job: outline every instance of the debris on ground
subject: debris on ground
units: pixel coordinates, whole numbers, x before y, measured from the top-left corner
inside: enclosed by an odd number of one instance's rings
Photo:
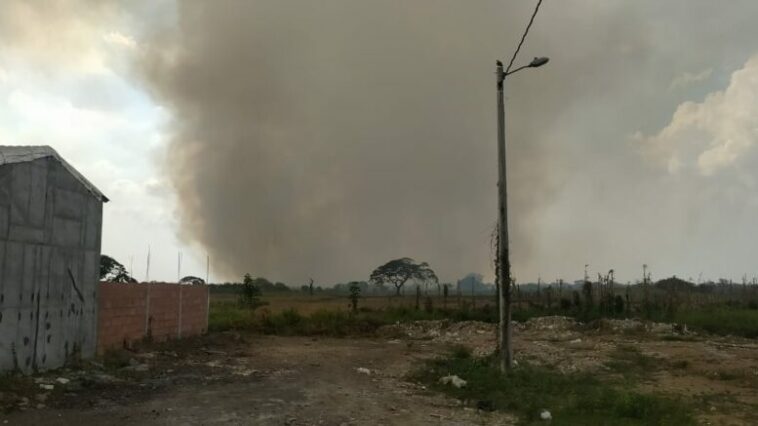
[[[667,323],[661,323],[628,318],[624,319],[612,319],[604,318],[596,321],[596,327],[602,331],[609,331],[615,333],[649,333],[658,335],[663,334],[690,334],[685,324]]]
[[[523,323],[519,323],[518,326],[521,330],[531,330],[535,331],[540,330],[563,331],[572,330],[579,324],[573,318],[562,316],[545,316],[543,317],[535,317],[530,319]]]
[[[130,365],[126,367],[123,368],[123,370],[135,372],[145,372],[149,371],[150,368],[148,364],[144,364],[138,363],[135,365]]]
[[[240,366],[232,368],[232,374],[240,376],[245,377],[258,373],[258,370],[249,368],[245,368]]]
[[[543,409],[540,414],[540,418],[547,421],[552,419],[552,415],[551,415],[550,411]]]
[[[496,324],[475,321],[453,322],[446,320],[429,320],[427,321],[417,321],[410,323],[398,323],[381,327],[378,332],[381,335],[418,340],[429,340],[434,342],[456,344],[465,343],[470,344],[472,336],[476,336],[482,343],[473,345],[472,352],[475,356],[487,356],[493,353]]]
[[[444,385],[452,384],[454,387],[458,388],[465,387],[467,383],[467,382],[456,375],[451,375],[440,378],[440,383]]]
[[[355,369],[358,373],[367,375],[371,375],[371,371],[368,369],[363,367],[359,367]]]

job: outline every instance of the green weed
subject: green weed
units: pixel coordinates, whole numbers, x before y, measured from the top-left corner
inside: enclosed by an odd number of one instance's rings
[[[451,357],[430,361],[410,375],[410,379],[426,384],[431,388],[480,406],[517,413],[522,424],[541,424],[545,422],[539,419],[540,410],[547,409],[552,413],[552,425],[640,425],[657,424],[686,425],[695,424],[689,408],[679,400],[655,394],[647,394],[621,389],[602,381],[587,373],[576,373],[566,374],[544,367],[521,365],[505,375],[501,374],[490,359]],[[438,378],[452,374],[457,375],[467,381],[467,385],[461,388],[440,384]]]

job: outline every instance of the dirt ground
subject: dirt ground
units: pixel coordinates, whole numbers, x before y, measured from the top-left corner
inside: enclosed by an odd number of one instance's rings
[[[65,389],[77,380],[59,386],[62,392],[48,398],[45,409],[30,408],[1,417],[4,424],[71,425],[264,425],[334,425],[349,424],[404,425],[427,424],[451,425],[470,424],[512,424],[511,417],[502,413],[484,413],[462,406],[459,402],[428,391],[405,381],[403,377],[417,360],[443,352],[443,344],[381,339],[351,339],[249,336],[237,338],[231,334],[210,337],[171,351],[161,350],[135,354],[136,359],[151,366],[149,372],[129,371],[78,388],[72,392]],[[368,374],[357,369],[368,368]]]
[[[148,347],[126,355],[125,367],[115,368],[89,363],[80,370],[63,370],[37,377],[34,390],[19,399],[14,411],[0,417],[3,424],[78,425],[245,425],[249,424],[280,425],[496,425],[515,424],[515,419],[506,413],[479,412],[469,405],[432,392],[403,378],[419,361],[445,353],[452,344],[467,344],[478,355],[489,353],[495,344],[492,324],[429,321],[385,327],[380,337],[346,339],[244,335],[224,333]],[[516,361],[551,365],[563,371],[593,371],[611,376],[626,372],[612,369],[612,362],[628,353],[654,361],[644,365],[644,377],[635,384],[643,390],[680,395],[693,402],[702,424],[735,425],[758,424],[758,344],[753,340],[691,335],[666,325],[648,326],[620,321],[587,326],[578,325],[563,317],[538,318],[515,328]]]

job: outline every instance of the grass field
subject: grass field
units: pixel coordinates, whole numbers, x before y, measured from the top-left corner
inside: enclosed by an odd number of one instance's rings
[[[415,296],[388,297],[384,296],[361,297],[358,304],[359,312],[351,316],[348,296],[330,295],[310,295],[299,293],[286,293],[264,294],[261,300],[265,304],[253,311],[238,307],[236,295],[228,293],[211,295],[210,329],[218,331],[229,329],[250,329],[269,333],[298,334],[329,334],[330,329],[340,336],[353,331],[370,331],[384,324],[430,319],[475,320],[494,323],[497,319],[493,296],[463,297],[450,297],[430,296],[431,306],[422,295],[417,309]],[[758,309],[720,305],[677,310],[674,314],[659,312],[650,319],[660,322],[673,322],[687,325],[689,329],[720,335],[732,335],[751,338],[758,338]],[[585,323],[608,315],[595,310],[590,311],[571,309],[528,307],[514,307],[513,320],[525,321],[533,317],[552,315],[571,316]],[[616,318],[624,318],[628,316],[622,313]]]

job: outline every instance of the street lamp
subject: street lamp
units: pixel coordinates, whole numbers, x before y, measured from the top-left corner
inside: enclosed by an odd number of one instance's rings
[[[544,65],[550,60],[546,57],[535,57],[530,63],[510,71],[504,71],[502,61],[497,61],[496,73],[497,83],[498,133],[498,155],[499,177],[498,186],[499,190],[498,209],[498,277],[500,281],[498,286],[499,316],[499,336],[500,367],[502,372],[511,368],[513,359],[511,312],[511,278],[508,243],[507,200],[505,131],[504,96],[504,85],[505,77],[525,68],[535,68]]]

